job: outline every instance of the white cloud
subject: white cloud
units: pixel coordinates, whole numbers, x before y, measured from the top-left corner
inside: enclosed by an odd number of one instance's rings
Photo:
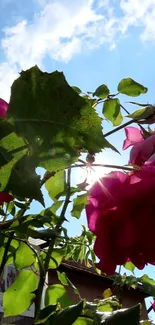
[[[155,0],[142,0],[144,1],[138,0],[120,0],[120,8],[122,9],[123,15],[121,21],[122,31],[123,29],[125,33],[126,32],[130,26],[134,26],[141,27],[142,29],[140,36],[141,39],[146,41],[153,40],[155,39]]]
[[[89,48],[98,47],[98,43],[105,42],[109,43],[113,38],[114,34],[113,27],[114,22],[113,17],[107,17],[102,14],[96,12],[93,6],[93,0],[81,0],[72,2],[69,0],[59,0],[48,2],[35,17],[33,23],[29,23],[26,19],[11,27],[9,27],[4,30],[5,36],[2,40],[2,47],[9,62],[16,63],[22,68],[26,68],[36,63],[41,65],[43,59],[46,54],[57,60],[67,61],[75,54],[80,52],[86,48],[86,43]],[[105,11],[108,2],[104,0],[104,1]]]
[[[1,47],[4,52],[6,63],[0,63],[0,91],[8,98],[7,92],[3,83],[5,74],[5,85],[10,86],[13,79],[21,69],[26,69],[35,64],[43,67],[44,59],[47,55],[56,60],[69,61],[74,55],[97,48],[102,44],[107,44],[111,50],[115,48],[118,42],[125,33],[130,32],[130,26],[141,27],[141,32],[140,37],[142,41],[155,41],[155,0],[119,0],[83,0],[73,1],[69,0],[29,0],[36,4],[40,11],[36,13],[30,21],[26,19],[20,21],[15,25],[4,29],[4,36],[1,42]]]
[[[0,98],[2,98],[7,101],[9,101],[10,93],[10,87],[13,82],[17,77],[18,76],[18,72],[16,66],[14,65],[9,64],[8,62],[5,62],[0,64]]]

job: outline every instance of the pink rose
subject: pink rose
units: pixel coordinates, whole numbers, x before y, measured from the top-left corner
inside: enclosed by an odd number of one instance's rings
[[[155,192],[155,167],[150,167],[143,167],[137,172],[126,174],[122,172],[112,172],[104,177],[93,185],[89,192],[89,199],[86,207],[86,211],[89,229],[96,235],[96,239],[94,247],[94,251],[100,260],[97,267],[107,274],[114,274],[117,265],[123,265],[126,261],[131,260],[135,266],[142,270],[147,263],[155,264],[154,238],[155,220],[154,214],[155,206],[154,194]]]
[[[0,192],[0,205],[1,205],[5,202],[9,203],[11,201],[14,199],[12,195],[9,194],[4,192]]]
[[[141,132],[138,128],[130,127],[126,127],[125,130],[127,138],[124,142],[123,147],[124,150],[130,146],[133,146],[132,150],[131,148],[129,163],[135,165],[141,166],[146,163],[146,164],[151,165],[155,164],[155,154],[154,156],[155,150],[155,135],[150,136],[146,139],[143,138]]]
[[[8,107],[8,103],[4,101],[4,100],[0,98],[0,118],[5,118],[7,113]]]

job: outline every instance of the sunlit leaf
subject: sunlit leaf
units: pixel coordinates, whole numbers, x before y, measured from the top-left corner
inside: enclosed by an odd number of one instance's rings
[[[30,247],[23,242],[20,242],[19,246],[16,251],[15,254],[14,261],[15,267],[19,270],[23,269],[24,268],[28,267],[35,263],[36,257],[34,253]]]
[[[18,247],[19,243],[18,241],[13,239],[11,242],[10,246],[9,247],[7,256],[6,261],[6,265],[9,265],[13,263],[14,256],[15,252]],[[1,265],[4,254],[8,239],[8,238],[1,236],[0,255],[0,263]]]
[[[126,116],[132,118],[136,120],[136,119],[140,120],[138,119],[146,119],[152,115],[155,114],[155,106],[147,106],[147,107],[140,109],[139,109],[132,113]]]
[[[65,178],[65,172],[63,169],[62,171],[58,171],[55,175],[46,181],[45,186],[47,190],[49,195],[52,199],[53,200],[57,199],[62,195],[64,195],[66,187]]]
[[[46,290],[45,300],[45,304],[46,306],[55,304],[60,303],[61,307],[64,308],[68,306],[72,305],[72,302],[73,303],[66,290],[64,286],[60,284],[53,284],[55,285],[48,286],[48,288]]]
[[[98,88],[97,88],[93,94],[93,96],[97,96],[97,97],[102,99],[106,98],[109,94],[110,92],[108,88],[105,84],[100,85]]]
[[[114,126],[117,126],[121,124],[123,119],[120,109],[120,103],[119,99],[115,98],[117,99],[108,99],[104,102],[103,107],[103,113],[105,117],[106,118],[113,123]]]
[[[133,272],[134,272],[135,267],[133,263],[130,261],[128,262],[127,262],[123,265],[124,267],[125,268],[130,271]]]
[[[21,271],[16,279],[10,287],[5,292],[3,296],[4,313],[4,317],[15,316],[19,315],[23,313],[29,308],[32,303],[33,299],[35,298],[35,294],[33,292],[37,289],[38,283],[38,278],[36,274],[32,271],[28,270],[23,270],[25,271]]]
[[[122,79],[118,85],[118,88],[117,88],[120,93],[133,97],[139,96],[141,94],[145,94],[148,90],[147,88],[133,80],[132,78],[126,78]]]
[[[87,192],[86,194],[83,194],[76,197],[73,202],[73,208],[71,212],[71,214],[72,216],[78,218],[76,219],[80,218],[81,214],[82,211],[87,203],[88,196]]]

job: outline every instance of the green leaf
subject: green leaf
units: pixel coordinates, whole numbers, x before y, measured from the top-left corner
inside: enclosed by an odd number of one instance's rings
[[[62,261],[66,253],[66,248],[57,248],[53,249],[50,260],[49,265],[49,269],[54,269],[58,268]],[[46,257],[47,256],[46,251],[42,251],[44,252],[41,252],[40,256],[43,260],[44,262]]]
[[[130,261],[128,262],[127,262],[123,265],[124,267],[125,268],[133,273],[135,269],[135,268],[134,264]]]
[[[20,270],[24,268],[28,267],[35,263],[36,257],[33,251],[30,247],[23,242],[20,242],[19,246],[16,251],[15,253],[14,262],[16,269]]]
[[[83,93],[82,92],[81,89],[76,86],[72,86],[72,87],[74,90],[75,91],[79,94]]]
[[[55,305],[51,305],[46,307],[43,309],[39,311],[39,314],[36,321],[33,323],[37,325],[38,324],[45,324],[45,323],[52,314],[56,311],[57,305],[56,303]]]
[[[140,325],[152,325],[154,323],[151,321],[145,320],[141,320],[143,321],[140,321]]]
[[[42,72],[36,65],[27,71],[22,71],[19,78],[15,80],[11,88],[11,95],[8,112],[8,116],[11,118],[13,126],[15,127],[17,134],[23,136],[29,144],[30,150],[32,154],[38,161],[40,166],[50,170],[56,171],[69,166],[78,159],[80,149],[89,150],[93,150],[99,153],[104,146],[104,137],[102,133],[102,120],[91,106],[91,103],[77,94],[68,84],[62,72],[57,71],[50,73]]]
[[[26,141],[17,135],[15,134],[13,126],[7,120],[3,121],[3,119],[0,123],[0,184],[0,191],[12,192],[13,195],[22,197],[23,199],[28,198],[34,198],[43,204],[43,199],[42,194],[40,188],[40,177],[35,173],[34,162],[30,156],[26,157],[28,150],[28,145]]]
[[[18,241],[17,241],[13,239],[11,242],[8,252],[6,261],[6,265],[9,265],[13,263],[13,260],[15,252],[18,247],[19,244]],[[3,238],[1,238],[0,249],[0,263],[1,265],[2,261],[4,255],[6,244],[8,240],[8,238],[1,237]]]
[[[90,318],[83,316],[79,317],[78,317],[76,321],[72,324],[74,325],[93,325],[94,324],[94,320]]]
[[[147,276],[149,275],[144,274],[143,276],[139,278],[139,280],[142,284],[144,288],[144,292],[145,291],[151,296],[155,297],[155,281],[152,279]]]
[[[109,94],[110,92],[108,88],[105,84],[100,85],[98,88],[97,88],[93,94],[93,96],[96,96],[102,99],[106,98]]]
[[[9,183],[10,176],[13,174],[17,175],[17,171],[14,167],[27,152],[28,150],[29,149],[25,148],[26,143],[22,138],[15,134],[14,130],[11,124],[6,120],[1,120],[0,123],[0,191],[4,191],[8,188],[8,191],[12,191],[12,189]]]
[[[80,315],[83,309],[83,300],[76,305],[73,305],[64,309],[63,311],[59,313],[52,324],[55,325],[61,325],[59,324],[68,325],[72,325]]]
[[[69,279],[66,275],[65,272],[59,273],[61,272],[57,271],[58,278],[59,280],[62,284],[67,286],[70,285],[70,286],[73,290],[75,294],[79,295],[79,291],[78,290],[74,285]]]
[[[140,317],[140,304],[139,304],[135,306],[127,309],[118,310],[110,313],[111,312],[100,313],[102,312],[97,312],[96,315],[100,324],[111,325],[115,324],[116,325],[125,325],[123,324],[130,325],[139,325]]]
[[[120,309],[120,305],[118,299],[114,296],[101,300],[99,300],[97,307],[98,311],[103,312],[112,312],[112,311]]]
[[[127,117],[132,118],[136,120],[137,119],[146,119],[155,113],[155,106],[147,106],[147,107],[140,109],[139,109],[132,113],[128,115],[127,116]]]
[[[88,196],[87,192],[86,194],[83,194],[76,197],[73,201],[73,208],[71,212],[71,214],[72,216],[77,218],[78,219],[80,218],[82,210],[84,209],[86,204],[87,204]]]
[[[32,271],[28,270],[25,270],[20,272],[18,276],[11,286],[5,292],[3,296],[4,316],[5,317],[13,316],[17,316],[23,313],[29,308],[32,303],[33,299],[35,298],[35,294],[33,292],[37,289],[38,283],[38,278],[36,274]]]
[[[57,211],[62,205],[64,201],[62,200],[60,201],[58,201],[54,202],[50,209],[51,212],[55,214]]]
[[[106,118],[112,122],[114,126],[117,126],[121,124],[123,119],[122,115],[120,111],[120,103],[119,99],[115,98],[117,99],[108,99],[104,102],[103,109],[103,113],[105,117]]]
[[[64,286],[60,284],[53,284],[55,285],[48,286],[47,290],[46,288],[45,300],[45,304],[46,306],[55,304],[60,303],[61,307],[64,308],[68,306],[72,305],[72,301],[67,292]]]
[[[18,196],[23,199],[28,198],[32,199],[36,199],[38,201],[44,206],[44,202],[42,193],[40,187],[41,185],[40,180],[40,176],[37,175],[35,171],[34,164],[30,157],[24,156],[14,164],[13,169],[10,176],[4,191],[8,192],[11,191],[13,195]],[[0,180],[1,182],[1,177]]]
[[[129,78],[125,78],[123,79],[122,79],[118,85],[118,88],[117,88],[120,93],[133,97],[136,97],[140,95],[141,94],[145,94],[148,90],[148,88],[147,88],[133,80],[134,79]]]
[[[55,249],[52,251],[51,260],[50,258],[49,268],[54,269],[56,269],[61,263],[66,253],[66,249],[61,248],[59,249]]]
[[[62,171],[58,171],[56,174],[46,181],[45,186],[47,190],[50,197],[54,200],[58,199],[59,197],[65,193],[66,186],[65,179],[65,172],[63,169]]]
[[[62,273],[58,271],[57,272],[58,278],[60,282],[64,285],[68,285],[67,286],[69,285],[67,277],[65,273],[66,272],[62,272]]]

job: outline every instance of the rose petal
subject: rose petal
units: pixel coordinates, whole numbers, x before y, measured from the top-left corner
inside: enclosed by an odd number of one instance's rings
[[[139,128],[131,127],[127,127],[123,130],[125,130],[126,138],[123,144],[123,150],[125,150],[129,147],[141,142],[145,140],[144,139],[142,135],[141,130],[137,129]]]
[[[7,113],[8,107],[8,103],[2,99],[0,97],[0,117],[5,118]]]

